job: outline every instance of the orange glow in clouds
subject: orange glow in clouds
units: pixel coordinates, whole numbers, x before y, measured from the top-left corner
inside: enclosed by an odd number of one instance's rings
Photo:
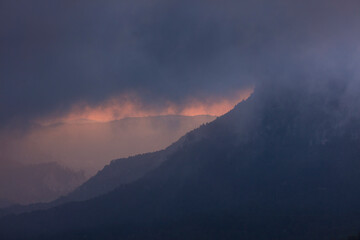
[[[236,94],[227,98],[223,97],[222,98],[194,99],[187,99],[186,104],[180,105],[168,101],[162,109],[153,109],[146,106],[139,101],[139,99],[131,95],[127,96],[122,96],[119,98],[112,98],[97,106],[91,106],[85,103],[79,103],[73,106],[69,114],[63,117],[55,119],[48,119],[39,121],[42,125],[47,125],[60,122],[65,122],[63,123],[86,121],[107,122],[122,119],[128,117],[140,117],[166,115],[182,115],[187,116],[206,115],[219,116],[224,114],[233,108],[238,103],[248,98],[253,93],[253,88],[250,88],[238,91]]]

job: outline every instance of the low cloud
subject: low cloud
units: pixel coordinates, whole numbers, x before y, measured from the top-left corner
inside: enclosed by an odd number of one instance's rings
[[[333,61],[344,59],[353,54],[359,43],[358,27],[360,2],[351,0],[341,1],[330,0],[278,1],[237,1],[233,0],[217,1],[209,0],[181,1],[167,0],[113,1],[91,2],[83,0],[77,1],[55,1],[37,0],[29,2],[24,0],[16,1],[7,0],[1,2],[0,15],[0,109],[0,128],[11,125],[18,128],[25,126],[35,119],[44,118],[56,114],[60,116],[69,114],[75,104],[83,102],[93,107],[124,94],[135,93],[142,105],[148,107],[157,106],[164,109],[169,101],[178,107],[184,105],[189,98],[204,99],[227,96],[264,81],[273,81],[284,75],[291,76],[295,68],[307,65],[319,68],[330,67]]]

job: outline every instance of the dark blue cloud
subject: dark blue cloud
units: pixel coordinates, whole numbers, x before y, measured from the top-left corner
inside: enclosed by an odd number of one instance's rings
[[[0,125],[15,121],[28,122],[34,117],[43,116],[54,112],[63,113],[75,102],[84,101],[95,105],[110,97],[131,91],[137,92],[147,104],[161,105],[164,99],[174,101],[180,104],[189,96],[227,95],[236,90],[266,79],[274,79],[305,69],[323,68],[324,73],[333,62],[346,65],[357,47],[359,36],[355,33],[359,22],[358,10],[360,6],[358,1],[307,0],[303,1],[264,1],[207,0],[179,1],[170,0],[106,1],[48,1],[44,0],[26,1],[5,0],[0,2]]]

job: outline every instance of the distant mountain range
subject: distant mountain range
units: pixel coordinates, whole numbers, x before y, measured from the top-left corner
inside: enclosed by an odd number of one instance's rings
[[[330,239],[341,239],[360,230],[360,119],[358,114],[351,111],[343,100],[343,88],[334,88],[310,92],[305,89],[272,87],[271,91],[260,88],[247,100],[236,106],[233,110],[216,120],[188,133],[176,143],[168,155],[161,152],[142,155],[143,158],[155,159],[154,168],[136,180],[125,177],[124,184],[105,194],[85,201],[67,203],[47,210],[9,216],[0,219],[0,236],[4,239],[247,239],[307,240]],[[100,184],[106,178],[111,179],[113,163],[93,180]]]
[[[84,201],[101,195],[109,192],[120,186],[134,181],[144,176],[148,172],[156,168],[165,160],[167,155],[171,152],[172,147],[170,147],[165,150],[152,153],[142,154],[131,157],[121,159],[113,160],[110,164],[106,166],[94,176],[84,183],[66,195],[62,196],[51,202],[40,202],[27,205],[11,204],[5,200],[1,211],[0,208],[0,217],[14,213],[17,214],[25,212],[30,212],[36,210],[42,210],[51,208],[68,202],[77,201]]]
[[[81,172],[76,172],[61,166],[56,163],[40,163],[42,164],[23,165],[19,164],[2,169],[0,177],[0,195],[3,199],[0,203],[3,207],[11,206],[16,203],[27,204],[37,202],[45,202],[54,200],[60,196],[65,195],[72,191],[86,180],[85,175]]]
[[[122,185],[136,180],[144,175],[151,170],[155,168],[167,158],[165,157],[172,152],[181,141],[181,139],[164,150],[151,153],[135,155],[135,156],[113,160],[94,176],[74,190],[70,192],[62,192],[51,199],[50,203],[48,198],[43,198],[40,194],[36,200],[32,200],[30,205],[18,204],[5,204],[1,207],[6,209],[0,215],[6,215],[10,213],[19,213],[54,207],[67,202],[86,200],[106,193]],[[84,129],[77,132],[84,132],[96,128],[98,132],[102,129],[106,132],[108,127],[113,125],[114,131],[114,135],[120,130],[129,127],[126,131],[133,131],[140,135],[138,127],[147,125],[146,129],[153,125],[153,132],[150,136],[158,136],[159,139],[162,133],[166,133],[166,137],[162,141],[168,140],[177,136],[187,129],[191,129],[202,124],[210,121],[216,117],[210,116],[193,116],[195,117],[168,115],[170,116],[164,116],[137,118],[128,118],[108,123],[91,123],[81,124],[77,127]],[[139,139],[139,144],[146,142],[145,144],[152,144],[149,138]],[[66,128],[72,128],[66,124],[61,127],[64,132]],[[80,138],[85,138],[90,134],[85,134]],[[37,192],[33,192],[33,195],[36,196]],[[18,188],[14,188],[15,193]],[[131,137],[135,138],[134,133]],[[158,129],[159,133],[155,133]]]

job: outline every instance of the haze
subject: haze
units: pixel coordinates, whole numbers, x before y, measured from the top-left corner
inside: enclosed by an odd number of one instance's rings
[[[44,162],[56,162],[76,170],[85,170],[88,176],[94,174],[113,159],[163,149],[188,131],[225,113],[242,100],[247,99],[255,88],[276,96],[280,88],[303,89],[315,95],[330,95],[334,93],[328,88],[343,89],[342,103],[348,110],[346,114],[359,112],[360,30],[360,2],[355,0],[251,1],[176,0],[102,1],[92,1],[4,0],[0,5],[0,165],[30,164]]]

